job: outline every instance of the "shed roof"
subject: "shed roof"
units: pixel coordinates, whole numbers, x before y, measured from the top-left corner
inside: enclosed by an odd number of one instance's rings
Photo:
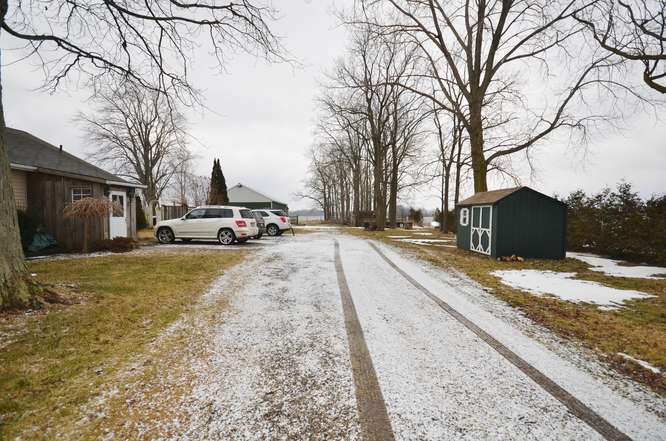
[[[506,197],[526,187],[520,187],[508,188],[476,193],[472,196],[464,200],[459,202],[458,205],[470,205],[489,204],[493,204]]]
[[[135,187],[144,187],[129,182],[65,151],[27,132],[11,128],[5,128],[5,138],[9,160],[12,167],[21,167],[45,173],[70,175],[86,179]]]
[[[237,196],[235,195],[233,190],[238,189],[244,189],[249,191],[253,193],[257,196],[264,199],[267,202],[274,202],[282,204],[287,206],[287,204],[269,196],[256,190],[241,183],[239,183],[234,186],[228,189],[229,199],[239,199],[233,196]],[[231,202],[251,202],[244,200],[234,200]]]

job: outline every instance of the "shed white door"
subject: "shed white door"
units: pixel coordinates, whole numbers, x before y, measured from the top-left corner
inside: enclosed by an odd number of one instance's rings
[[[110,215],[110,238],[112,239],[116,237],[127,237],[127,201],[126,192],[118,191],[110,191],[110,200],[117,205],[118,211],[114,212],[113,209]]]
[[[491,251],[492,225],[492,206],[473,206],[472,208],[470,240],[470,249],[483,254],[490,255]]]

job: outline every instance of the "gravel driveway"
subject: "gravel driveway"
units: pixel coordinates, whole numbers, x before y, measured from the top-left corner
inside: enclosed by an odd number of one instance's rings
[[[247,264],[218,279],[205,301],[224,299],[231,305],[208,333],[206,358],[194,364],[196,380],[186,401],[188,419],[178,422],[178,439],[243,440],[422,440],[593,440],[611,439],[666,440],[666,401],[640,387],[607,374],[602,366],[541,330],[535,331],[527,321],[458,274],[434,269],[389,246],[376,244],[382,254],[424,289],[420,290],[385,260],[366,240],[327,232],[284,238],[255,252]],[[587,422],[573,409],[469,328],[471,323],[571,397],[595,417]],[[433,293],[469,322],[468,326],[437,305],[423,290]],[[603,421],[616,432],[594,426],[594,421]]]

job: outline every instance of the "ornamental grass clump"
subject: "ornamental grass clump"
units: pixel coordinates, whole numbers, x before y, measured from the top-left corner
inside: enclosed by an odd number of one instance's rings
[[[105,217],[111,213],[116,214],[121,214],[122,210],[118,204],[113,202],[106,198],[85,197],[70,204],[65,207],[63,213],[65,218],[70,219],[80,219],[83,223],[83,252],[87,253],[90,251],[89,240],[89,231],[91,222]]]

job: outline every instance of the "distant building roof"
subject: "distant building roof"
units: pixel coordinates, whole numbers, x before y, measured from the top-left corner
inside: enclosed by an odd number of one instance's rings
[[[509,188],[483,192],[477,193],[470,197],[464,200],[459,202],[458,205],[470,205],[489,204],[493,204],[506,197],[525,187],[516,187],[512,188]]]
[[[90,180],[136,187],[144,187],[144,186],[131,183],[121,178],[75,156],[27,132],[11,128],[5,128],[5,138],[8,155],[12,168],[23,168],[44,173],[63,174]]]
[[[245,185],[240,183],[228,189],[228,195],[230,202],[275,202],[286,206],[287,204],[264,194]]]

